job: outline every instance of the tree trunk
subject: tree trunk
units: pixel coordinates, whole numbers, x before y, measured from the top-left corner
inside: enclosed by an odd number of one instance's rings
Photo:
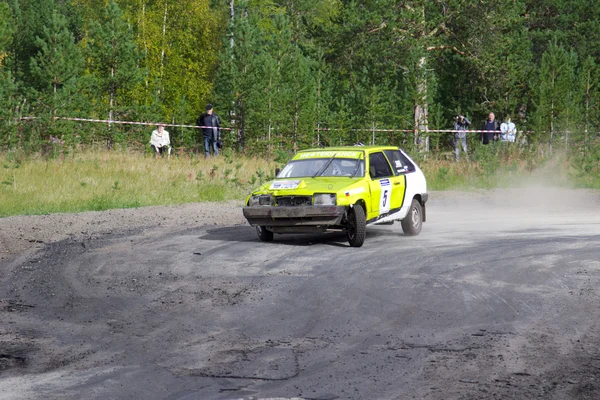
[[[141,26],[141,32],[142,40],[144,48],[144,57],[147,57],[148,53],[148,47],[146,35],[145,30],[145,18],[146,20],[145,12],[146,4],[145,0],[142,0],[141,15],[141,20],[138,22]],[[147,90],[149,86],[149,81],[147,76],[145,79],[145,86]]]
[[[160,68],[160,82],[158,92],[159,96],[160,95],[163,83],[162,81],[164,73],[164,65],[166,41],[166,34],[167,16],[168,4],[166,0],[165,3],[163,16],[162,35],[161,53]]]
[[[414,143],[417,147],[418,151],[428,151],[428,138],[427,134],[428,128],[428,114],[427,93],[428,89],[426,77],[425,78],[427,63],[426,57],[422,57],[419,62],[418,67],[419,76],[421,76],[420,82],[418,82],[417,89],[417,101],[414,108],[414,126],[415,132],[414,139]],[[425,134],[421,138],[421,133]]]
[[[423,55],[419,59],[416,70],[417,78],[417,90],[416,103],[414,109],[414,126],[415,132],[414,139],[414,143],[418,151],[428,151],[428,138],[426,133],[428,130],[428,106],[427,102],[428,96],[427,71],[427,56]],[[426,54],[427,50],[427,38],[426,25],[425,6],[421,5],[418,12],[418,25],[422,43]],[[424,138],[421,138],[421,132],[425,133]]]
[[[550,119],[550,132],[549,139],[550,137],[550,142],[549,149],[551,155],[553,151],[553,144],[554,122],[554,116],[555,112],[554,105],[554,95],[553,93],[551,102]],[[555,90],[556,82],[555,75],[553,75],[552,80],[552,85],[553,91],[555,94]]]
[[[234,5],[234,0],[230,0],[230,17],[232,27],[234,23],[235,10]],[[233,30],[230,37],[230,47],[233,48],[234,46],[234,39]]]
[[[270,93],[268,103],[268,144],[267,149],[268,147],[268,153],[271,154],[272,150],[271,138],[272,122],[273,124],[272,117],[273,114],[272,109],[272,95],[273,97],[272,88],[272,77],[270,77],[269,80],[269,91]]]

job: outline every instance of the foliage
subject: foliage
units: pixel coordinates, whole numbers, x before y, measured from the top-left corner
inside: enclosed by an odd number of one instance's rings
[[[99,144],[120,149],[146,147],[151,129],[145,126],[70,122],[55,117],[77,117],[153,123],[160,121],[183,125],[193,124],[206,103],[213,103],[224,127],[234,129],[223,134],[226,148],[273,157],[305,147],[361,143],[394,144],[438,160],[451,151],[451,135],[427,130],[452,128],[452,118],[458,113],[468,115],[477,130],[490,110],[501,120],[511,118],[526,135],[528,151],[562,152],[573,162],[593,163],[600,128],[599,95],[600,31],[595,28],[600,20],[600,3],[568,0],[462,1],[398,1],[284,0],[266,1],[156,0],[9,0],[0,2],[0,143],[5,149],[38,152],[50,158]],[[171,139],[178,152],[201,150],[201,134],[193,128],[171,127]],[[493,156],[471,143],[475,162],[494,168]],[[215,173],[230,169],[227,179],[237,186],[236,170],[231,166]],[[200,180],[211,180],[208,171]],[[523,153],[514,153],[532,163]]]

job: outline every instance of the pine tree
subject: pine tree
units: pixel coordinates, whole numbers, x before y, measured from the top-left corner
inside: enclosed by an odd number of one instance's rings
[[[14,29],[12,23],[12,16],[9,7],[7,3],[2,2],[0,5],[0,67],[2,67],[4,63],[4,59],[7,57],[10,44],[12,43]]]
[[[49,93],[51,114],[56,116],[58,106],[62,105],[68,114],[68,101],[77,89],[77,81],[81,74],[84,61],[80,49],[76,46],[73,36],[66,26],[66,19],[55,10],[52,14],[48,25],[43,28],[42,36],[35,41],[40,50],[31,60],[31,72],[37,89],[42,95]],[[59,103],[60,99],[64,101]]]
[[[133,35],[129,26],[125,20],[120,9],[114,0],[110,0],[104,11],[103,20],[92,23],[87,43],[88,63],[88,68],[91,73],[92,83],[103,102],[99,110],[104,110],[109,120],[113,120],[116,112],[127,109],[131,105],[126,102],[130,93],[143,78],[145,71],[139,67],[139,53],[134,43]]]
[[[578,72],[579,82],[578,87],[581,93],[583,133],[583,138],[584,153],[588,151],[588,147],[590,142],[590,133],[594,126],[598,126],[600,119],[598,115],[598,110],[600,103],[600,69],[597,62],[591,57],[587,57],[582,63]]]
[[[215,88],[215,95],[222,107],[230,109],[230,115],[234,116],[238,135],[236,139],[238,149],[243,151],[248,140],[259,137],[257,117],[253,114],[254,99],[260,98],[256,92],[259,88],[259,82],[263,81],[260,54],[262,52],[264,40],[258,26],[259,18],[248,6],[246,2],[240,1],[235,4],[235,13],[238,17],[230,23],[228,36],[233,38],[233,47],[228,43],[220,61]],[[251,136],[247,137],[248,132]]]
[[[16,87],[10,71],[7,67],[5,62],[9,54],[9,50],[12,42],[14,30],[12,24],[13,21],[9,7],[6,3],[0,3],[0,142],[1,145],[10,147],[11,143],[14,139],[14,133],[13,112],[15,104]]]
[[[569,119],[576,111],[576,105],[573,101],[573,88],[575,84],[575,71],[577,59],[575,54],[564,49],[555,39],[549,46],[546,52],[544,52],[538,78],[539,85],[538,94],[539,105],[536,114],[538,137],[543,137],[541,132],[547,132],[547,138],[551,152],[557,132],[562,129],[569,130]]]

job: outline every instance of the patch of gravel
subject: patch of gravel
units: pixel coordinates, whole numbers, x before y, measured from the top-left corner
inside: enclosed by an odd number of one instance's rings
[[[221,203],[195,203],[173,206],[156,206],[126,209],[117,209],[99,212],[88,212],[69,214],[57,214],[30,216],[13,216],[0,219],[0,263],[10,261],[29,250],[43,247],[44,244],[52,243],[69,238],[86,237],[142,229],[159,228],[163,230],[215,225],[225,226],[246,225],[241,209],[242,201],[229,201]],[[442,209],[471,210],[480,208],[525,212],[532,210],[549,212],[566,209],[579,210],[583,209],[596,210],[600,204],[600,191],[580,189],[566,189],[533,184],[516,188],[487,190],[431,192],[427,210]]]
[[[45,244],[51,243],[70,238],[85,237],[137,229],[146,229],[157,228],[166,229],[191,228],[198,226],[218,225],[227,226],[246,224],[241,208],[242,204],[239,200],[220,203],[195,203],[173,206],[156,206],[125,209],[119,209],[97,212],[87,212],[67,214],[56,214],[25,216],[13,216],[0,219],[0,262],[7,262],[32,249],[40,248]]]

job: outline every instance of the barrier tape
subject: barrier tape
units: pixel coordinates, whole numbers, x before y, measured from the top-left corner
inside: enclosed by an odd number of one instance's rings
[[[350,131],[358,131],[379,132],[396,132],[413,133],[416,131],[414,130],[392,129],[377,129],[367,128],[361,129],[357,128],[347,129]],[[315,128],[315,131],[328,131],[339,130],[338,128]],[[432,132],[431,130],[428,132]]]
[[[209,126],[203,126],[165,123],[143,122],[123,121],[80,118],[72,117],[52,117],[56,120],[64,120],[103,123],[109,123],[131,125],[156,126],[160,124],[166,127],[208,128],[214,128]],[[501,131],[495,130],[435,130],[429,129],[425,131],[420,131],[423,133],[456,133],[460,132],[473,133],[501,133]],[[389,129],[353,128],[348,131],[379,132],[392,132],[413,133],[418,130],[396,129]],[[337,128],[315,128],[315,131],[330,131],[341,130]],[[39,117],[27,116],[25,117],[20,117],[20,120],[33,120]],[[233,131],[235,128],[219,128],[222,130]],[[519,133],[530,133],[533,131],[516,131]]]
[[[499,134],[503,133],[499,130],[448,130],[428,130],[425,132],[446,133],[455,133],[459,132],[474,133],[495,133]],[[515,131],[521,133],[529,132],[530,131]]]
[[[422,130],[419,132],[426,133],[456,133],[460,132],[473,133],[497,133],[501,134],[501,131],[497,130],[439,130],[430,129],[426,130]],[[362,129],[355,128],[347,130],[352,131],[379,132],[394,132],[413,133],[419,130],[393,129],[378,129],[364,128]],[[341,130],[336,128],[316,128],[315,131],[326,131]],[[522,133],[529,133],[533,131],[516,131]]]
[[[61,120],[80,121],[87,122],[108,123],[133,125],[156,126],[160,124],[166,127],[177,127],[200,128],[212,128],[214,127],[208,126],[185,125],[181,124],[155,123],[147,122],[139,122],[125,121],[111,120],[89,119],[84,118],[66,117],[52,117],[56,120]],[[29,116],[27,117],[20,117],[20,120],[33,120],[39,117],[33,117]],[[218,128],[221,130],[226,130],[233,131],[233,128]]]

